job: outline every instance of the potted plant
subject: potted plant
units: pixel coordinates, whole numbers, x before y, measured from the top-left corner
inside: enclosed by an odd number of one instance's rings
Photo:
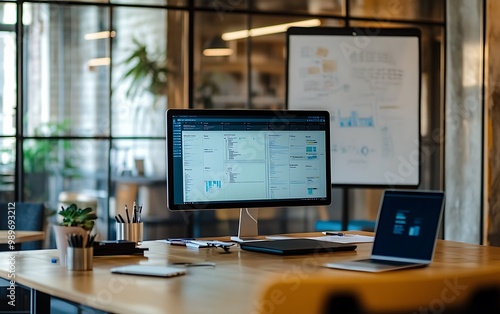
[[[42,139],[35,139],[26,141],[23,147],[23,167],[25,175],[24,186],[25,197],[32,201],[45,201],[49,199],[49,184],[51,176],[59,177],[74,176],[78,159],[73,149],[72,143],[68,140],[53,140],[52,137],[65,135],[69,131],[70,125],[68,120],[60,122],[49,122],[43,123],[36,127],[34,131],[34,136],[39,137],[47,137]]]
[[[171,71],[167,64],[167,60],[164,52],[152,50],[150,46],[146,45],[144,41],[132,38],[133,47],[127,53],[119,64],[123,67],[123,72],[119,76],[118,84],[116,88],[121,90],[115,94],[123,94],[130,103],[131,131],[133,136],[147,136],[157,134],[162,130],[164,111],[167,107],[168,97],[168,79]],[[155,164],[155,162],[146,158],[134,156],[137,163]],[[135,156],[136,149],[135,144],[132,144],[131,153]]]
[[[67,236],[69,234],[77,234],[83,236],[84,242],[86,241],[87,236],[92,230],[95,224],[97,217],[90,207],[84,209],[78,208],[77,204],[72,204],[66,208],[62,206],[60,211],[57,213],[63,218],[58,225],[54,225],[54,230],[57,248],[59,252],[60,262],[61,265],[66,265]],[[87,243],[83,243],[84,246]]]
[[[129,55],[123,62],[127,68],[120,80],[129,82],[126,92],[126,96],[132,100],[134,100],[145,92],[150,93],[153,97],[152,105],[155,107],[159,98],[167,95],[167,76],[169,73],[166,62],[160,53],[150,54],[147,49],[146,45],[134,38],[132,40],[135,46],[135,47]]]

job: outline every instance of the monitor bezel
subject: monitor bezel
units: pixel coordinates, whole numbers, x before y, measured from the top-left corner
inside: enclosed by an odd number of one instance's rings
[[[168,109],[165,114],[166,120],[166,175],[167,197],[167,208],[172,211],[194,211],[206,209],[254,208],[271,207],[310,206],[329,205],[331,202],[331,161],[330,138],[330,116],[328,111],[316,110],[263,110],[251,109],[247,110],[237,109],[226,110],[208,109]],[[320,116],[325,118],[326,128],[325,136],[326,180],[325,184],[326,194],[326,198],[296,199],[279,199],[251,201],[206,202],[183,204],[174,204],[174,166],[172,154],[173,150],[173,135],[172,120],[175,116],[182,115],[191,115],[196,115],[213,116],[217,115],[222,116],[235,116],[239,117],[250,116],[265,116],[271,114],[277,118],[284,119],[288,117],[305,116]]]

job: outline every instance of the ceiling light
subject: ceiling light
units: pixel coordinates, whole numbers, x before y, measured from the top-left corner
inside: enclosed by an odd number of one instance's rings
[[[229,32],[222,34],[222,39],[226,40],[226,41],[246,38],[266,35],[285,32],[288,28],[293,26],[302,27],[313,27],[321,25],[321,21],[318,19],[310,19],[312,20],[307,20],[275,25],[265,27],[255,28],[248,30],[243,30],[239,31]]]
[[[90,59],[88,62],[88,66],[91,67],[102,66],[106,66],[110,64],[110,59],[109,57],[105,57],[103,58],[98,58]]]
[[[206,56],[227,56],[231,55],[233,51],[232,50],[224,40],[219,36],[213,36],[204,46],[203,55]]]
[[[85,35],[84,38],[86,40],[92,40],[110,38],[111,36],[111,38],[115,37],[116,33],[115,31],[103,31],[99,32],[91,33]]]

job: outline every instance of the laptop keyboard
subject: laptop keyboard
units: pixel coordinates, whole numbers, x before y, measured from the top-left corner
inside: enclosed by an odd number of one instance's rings
[[[409,265],[414,263],[405,262],[393,261],[386,260],[370,259],[366,259],[364,260],[360,260],[360,262],[363,262],[377,265],[394,266],[404,266]]]

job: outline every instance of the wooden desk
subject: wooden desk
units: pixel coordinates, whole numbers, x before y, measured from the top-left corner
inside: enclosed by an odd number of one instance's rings
[[[15,231],[15,243],[21,243],[25,242],[34,241],[44,240],[45,238],[45,233],[42,231]],[[8,230],[0,230],[0,244],[7,244],[8,242]]]
[[[339,277],[361,278],[375,275],[369,274],[329,269],[321,267],[324,263],[337,260],[369,257],[371,244],[359,244],[356,251],[285,257],[252,252],[232,248],[230,254],[224,254],[221,249],[213,248],[194,250],[159,242],[147,242],[143,245],[150,248],[145,257],[95,257],[93,271],[81,272],[71,272],[56,264],[51,263],[51,258],[57,256],[57,252],[53,250],[6,252],[0,253],[0,276],[7,279],[9,264],[9,255],[15,254],[16,282],[33,289],[40,297],[47,294],[105,311],[122,313],[258,313],[260,300],[265,284],[270,278],[280,274],[284,281],[300,283],[302,279],[317,276],[329,278],[334,282]],[[434,264],[424,268],[388,273],[382,276],[402,276],[414,277],[464,273],[482,267],[500,266],[500,248],[445,241],[438,241]],[[116,266],[130,264],[162,264],[180,262],[202,262],[205,261],[216,262],[216,267],[190,267],[187,275],[167,279],[111,274],[109,269]],[[40,312],[49,312],[45,308]]]

